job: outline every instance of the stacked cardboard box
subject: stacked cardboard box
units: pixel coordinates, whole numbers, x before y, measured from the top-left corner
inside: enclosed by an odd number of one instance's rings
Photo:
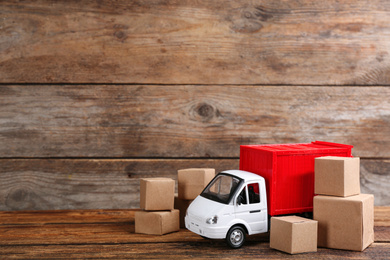
[[[270,247],[290,254],[293,254],[309,252],[317,252],[317,221],[304,218],[296,216],[284,216],[282,217],[271,217],[270,242]]]
[[[203,190],[208,183],[215,177],[215,169],[209,168],[192,168],[188,169],[184,169],[178,170],[178,198],[186,200],[192,200],[196,198]]]
[[[160,235],[177,231],[180,229],[179,222],[179,211],[174,208],[174,203],[175,181],[169,178],[146,178],[140,180],[140,206],[142,210],[135,213],[135,232],[138,233]]]
[[[313,218],[318,221],[318,246],[323,247],[348,250],[362,251],[374,241],[374,224],[373,220],[374,216],[374,196],[371,194],[360,194],[360,162],[359,158],[341,157],[320,157],[315,159],[315,193],[320,195],[314,197],[313,210]]]
[[[215,176],[215,169],[209,168],[191,168],[189,169],[184,169],[178,170],[178,194],[179,195],[175,196],[174,208],[180,210],[180,227],[185,228],[184,218],[187,209],[190,204],[203,190],[206,186]]]
[[[193,200],[190,200],[180,199],[176,193],[174,203],[174,208],[180,211],[179,212],[180,218],[179,216],[180,222],[180,228],[185,228],[185,217],[186,211],[189,206]]]

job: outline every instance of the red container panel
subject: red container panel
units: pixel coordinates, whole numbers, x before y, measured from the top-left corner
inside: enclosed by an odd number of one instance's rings
[[[316,141],[311,143],[301,144],[256,145],[244,145],[240,147],[240,169],[258,174],[264,178],[266,182],[268,205],[268,212],[271,216],[296,213],[309,212],[313,211],[314,183],[314,158],[324,156],[332,156],[351,157],[351,151],[353,146],[340,144]]]

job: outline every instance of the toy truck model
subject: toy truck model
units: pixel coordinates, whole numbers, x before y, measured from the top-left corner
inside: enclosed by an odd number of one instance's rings
[[[187,229],[206,238],[217,239],[226,239],[227,244],[233,248],[239,248],[244,244],[246,235],[258,234],[269,231],[269,216],[312,212],[314,192],[314,158],[324,156],[332,156],[351,157],[351,150],[354,146],[316,141],[311,143],[301,144],[255,145],[245,145],[240,147],[240,170],[229,170],[221,172],[211,181],[197,198],[191,203],[186,212],[185,223]]]

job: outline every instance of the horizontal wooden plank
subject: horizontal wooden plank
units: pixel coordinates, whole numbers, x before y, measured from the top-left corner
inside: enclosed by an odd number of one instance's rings
[[[13,245],[57,245],[66,244],[70,245],[79,244],[102,244],[118,243],[122,244],[157,243],[166,243],[187,242],[210,243],[210,240],[205,239],[198,235],[182,228],[180,231],[161,236],[140,234],[135,233],[134,221],[128,223],[103,223],[83,224],[83,223],[39,225],[1,225],[4,233],[0,235],[0,246]],[[255,241],[258,243],[269,241],[269,233],[265,233],[252,236],[248,236],[248,241]],[[388,233],[390,228],[386,228]]]
[[[139,177],[167,177],[177,179],[177,170],[185,168],[204,167],[214,168],[218,171],[238,168],[238,160],[206,160],[152,160],[144,159],[136,160],[132,159],[106,160],[84,159],[86,160],[28,159],[14,160],[2,159],[0,170],[0,210],[43,210],[66,209],[106,209],[139,208]]]
[[[139,208],[139,177],[169,177],[177,180],[177,169],[206,167],[215,168],[217,172],[228,169],[238,169],[239,159],[225,159],[221,160],[211,159],[202,159],[196,160],[192,159],[121,159],[115,160],[73,159],[2,159],[0,166],[0,210],[42,210],[65,209],[114,209]],[[362,192],[371,193],[376,196],[375,205],[390,205],[390,196],[388,192],[390,185],[389,178],[390,160],[373,160],[361,159],[361,182]]]
[[[390,207],[388,206],[386,207],[376,207],[375,210],[374,214],[375,218],[375,225],[378,226],[390,226]]]
[[[363,87],[259,86],[186,86],[179,85],[159,86],[121,85],[28,85],[24,86],[2,85],[0,91],[1,114],[0,123],[0,157],[180,157],[239,157],[239,144],[292,143],[308,142],[320,140],[354,145],[353,154],[360,157],[383,158],[390,158],[390,101],[390,87]]]
[[[378,226],[374,227],[374,233],[375,241],[377,242],[381,242],[388,243],[390,240],[390,232],[389,223],[385,223],[385,226]]]
[[[0,218],[5,220],[5,223],[0,224],[3,231],[0,235],[0,246],[9,245],[28,245],[93,244],[124,243],[154,243],[191,242],[210,242],[193,233],[183,229],[179,232],[176,232],[162,236],[154,236],[135,233],[134,224],[134,210],[113,211],[109,211],[107,214],[102,211],[94,211],[88,210],[85,215],[83,210],[72,213],[65,211],[56,212],[50,211],[46,212],[38,211],[34,221],[31,212],[19,212],[19,218],[9,221],[9,217],[15,216],[14,212],[0,212]],[[390,242],[389,226],[375,226],[375,241],[380,242]],[[254,236],[248,236],[248,241],[263,242],[269,242],[269,234],[261,234]],[[68,216],[71,221],[61,223]],[[382,210],[389,212],[388,207]],[[111,215],[111,220],[105,217]],[[105,215],[103,221],[101,214]],[[375,221],[375,225],[381,223]],[[42,220],[38,219],[43,216]]]
[[[381,222],[377,216],[389,214],[390,207],[375,207],[375,243],[362,252],[357,252],[319,248],[317,253],[306,254],[291,256],[269,248],[269,234],[261,234],[248,237],[248,241],[242,249],[236,250],[229,249],[223,240],[211,240],[205,239],[187,230],[182,229],[178,232],[160,236],[134,234],[134,210],[124,210],[120,211],[112,210],[64,211],[45,211],[31,212],[19,212],[16,216],[15,212],[0,212],[1,227],[0,238],[0,257],[33,258],[123,258],[127,257],[136,258],[225,258],[250,258],[257,257],[278,259],[288,257],[303,259],[307,258],[326,259],[350,258],[355,259],[385,259],[390,249],[390,230],[388,225],[378,226]],[[62,222],[68,218],[70,222]],[[384,238],[388,240],[380,240]]]
[[[316,259],[321,260],[344,259],[388,259],[390,247],[390,243],[374,243],[363,252],[358,252],[320,248],[314,253],[290,255],[270,248],[268,243],[248,242],[242,249],[234,250],[227,248],[223,241],[209,242],[210,240],[204,243],[192,242],[160,243],[115,244],[101,245],[75,245],[11,246],[2,246],[0,252],[0,257],[16,259],[121,259]]]
[[[390,189],[390,160],[365,160],[361,164],[360,172],[361,192],[375,195],[375,204],[380,205],[386,206],[390,205],[390,197],[389,193]],[[387,217],[390,218],[390,215]]]
[[[68,82],[87,83],[91,82],[189,84],[351,84],[390,84],[389,76],[390,6],[387,0],[307,1],[292,0],[255,2],[250,0],[228,1],[125,1],[56,1],[49,4],[45,1],[21,2],[15,0],[0,2],[0,31],[2,38],[0,45],[0,82]]]
[[[30,226],[37,225],[66,224],[105,224],[112,223],[121,224],[125,223],[130,224],[134,224],[135,216],[135,212],[141,209],[91,209],[89,210],[42,210],[20,211],[0,211],[0,226],[10,226],[17,225],[15,226],[28,225]],[[390,210],[385,207],[377,207],[384,214],[388,213]],[[382,218],[380,224],[386,223]]]

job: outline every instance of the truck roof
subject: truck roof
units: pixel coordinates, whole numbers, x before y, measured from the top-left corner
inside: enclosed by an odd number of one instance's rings
[[[226,173],[237,177],[242,179],[246,181],[256,180],[263,179],[264,181],[264,178],[259,175],[250,172],[239,170],[225,170],[220,173]]]
[[[345,151],[345,149],[352,149],[353,147],[352,145],[348,145],[319,141],[308,143],[284,144],[279,144],[257,145],[241,145],[240,147],[243,149],[247,149],[247,148],[275,154],[276,155],[290,155],[297,154],[301,155],[306,154],[329,152],[333,153],[338,150],[341,151]]]

